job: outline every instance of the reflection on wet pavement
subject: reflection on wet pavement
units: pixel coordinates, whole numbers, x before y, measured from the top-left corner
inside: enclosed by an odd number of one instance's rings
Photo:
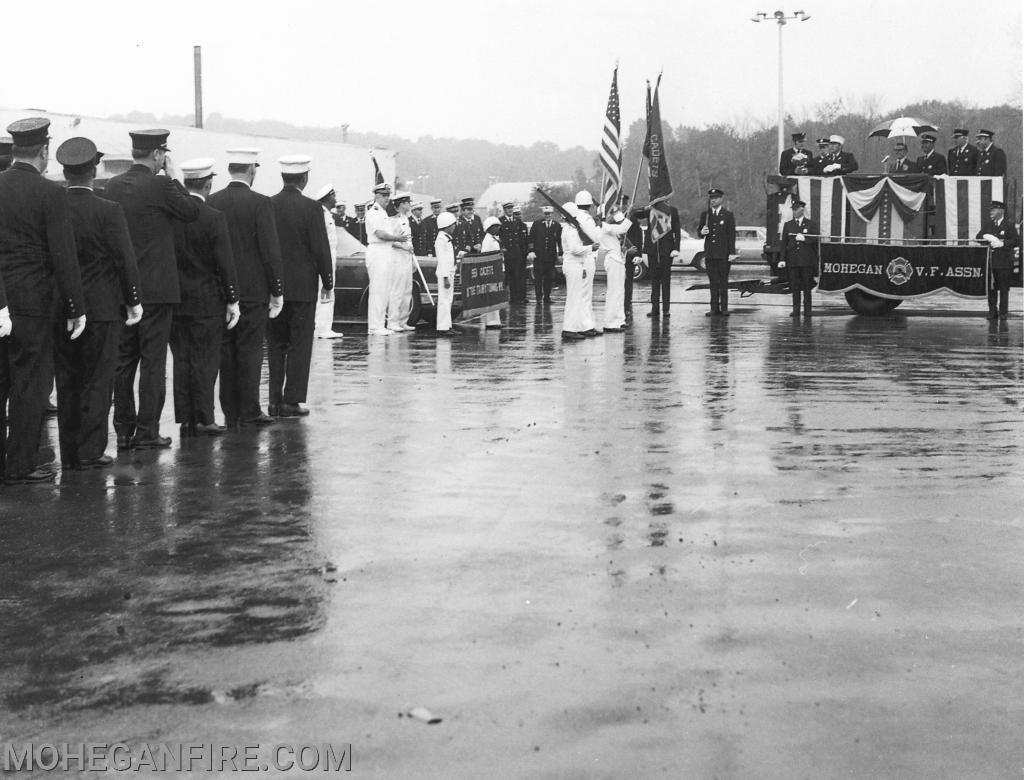
[[[308,419],[120,458],[112,473],[72,472],[52,488],[4,488],[0,498],[0,730],[4,739],[351,740],[362,776],[415,777],[427,750],[442,777],[480,777],[501,754],[515,776],[861,776],[994,775],[1017,764],[1014,726],[1022,698],[1019,629],[1024,379],[1021,318],[991,328],[967,303],[945,300],[903,307],[884,319],[854,318],[841,303],[818,296],[813,320],[792,321],[785,299],[739,299],[730,318],[705,318],[702,294],[683,292],[691,277],[678,278],[671,320],[650,322],[639,299],[632,330],[568,345],[559,340],[561,311],[531,306],[509,312],[500,332],[470,326],[456,339],[436,340],[427,334],[366,340],[355,328],[341,342],[316,342]],[[413,704],[443,713],[444,725],[420,730],[394,715]],[[958,742],[935,741],[935,734],[964,734]]]

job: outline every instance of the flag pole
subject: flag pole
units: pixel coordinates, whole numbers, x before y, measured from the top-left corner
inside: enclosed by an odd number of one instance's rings
[[[602,216],[606,209],[605,198],[605,194],[606,172],[602,170],[602,176],[599,194]]]

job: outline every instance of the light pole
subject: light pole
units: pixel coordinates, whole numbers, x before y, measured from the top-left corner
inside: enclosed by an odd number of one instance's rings
[[[770,16],[764,12],[758,12],[750,19],[754,22],[758,23],[774,19],[778,27],[778,126],[777,131],[778,153],[780,157],[785,147],[784,136],[783,78],[783,28],[789,20],[808,21],[811,16],[800,9],[788,16],[783,10],[777,10]]]

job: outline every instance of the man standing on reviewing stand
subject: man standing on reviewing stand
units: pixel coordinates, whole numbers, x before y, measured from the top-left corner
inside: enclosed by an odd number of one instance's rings
[[[54,379],[54,318],[66,320],[62,338],[78,339],[86,325],[85,304],[67,195],[63,187],[43,177],[49,158],[48,118],[27,118],[12,123],[7,129],[12,138],[12,167],[0,174],[0,335],[0,448],[0,478],[9,484],[46,482],[55,478],[52,470],[39,468],[38,456],[48,398]]]
[[[143,306],[143,318],[134,328],[122,328],[114,389],[114,422],[118,449],[170,447],[171,439],[160,435],[159,425],[166,394],[166,362],[173,312],[181,298],[174,242],[175,223],[196,221],[200,206],[174,178],[166,142],[170,131],[156,129],[131,132],[133,165],[124,173],[112,178],[104,189],[104,197],[120,204],[124,212],[135,251],[141,282],[140,300]],[[138,405],[136,409],[134,385],[137,371],[139,375]]]
[[[678,210],[674,206],[668,205],[670,229],[657,240],[654,240],[655,221],[652,206],[634,213],[638,216],[647,216],[648,222],[644,248],[648,257],[651,285],[651,310],[647,316],[653,318],[662,317],[662,308],[665,317],[670,317],[671,273],[673,260],[678,256],[681,237],[681,223]]]
[[[842,176],[855,172],[859,166],[853,154],[842,150],[846,140],[842,135],[834,134],[829,137],[829,144],[830,152],[826,159],[821,161],[821,174],[827,176]]]
[[[271,198],[284,264],[284,282],[285,300],[281,314],[268,324],[269,415],[284,417],[306,416],[310,412],[300,404],[306,402],[313,337],[316,302],[333,302],[333,273],[334,269],[321,206],[301,193],[307,184],[312,158],[306,155],[289,155],[279,159],[283,185],[282,190]],[[321,283],[319,297],[317,293],[318,276]]]
[[[176,420],[179,424],[181,437],[221,435],[227,428],[216,423],[214,416],[214,391],[219,365],[223,331],[235,328],[240,316],[237,280],[226,217],[205,203],[211,190],[215,161],[211,158],[199,158],[182,163],[180,167],[187,192],[199,203],[200,213],[198,220],[175,226],[175,243],[178,260],[181,300],[173,315],[170,343],[173,360],[173,396]]]
[[[324,212],[325,228],[331,253],[332,271],[336,263],[338,242],[337,229],[332,211],[336,204],[336,194],[332,184],[326,184],[318,191],[315,199],[320,205]],[[333,331],[334,309],[334,304],[333,300],[328,303],[322,301],[317,304],[315,319],[314,337],[324,339],[339,339],[344,337],[342,333]]]
[[[422,255],[429,256],[433,256],[435,249],[435,242],[438,232],[438,218],[443,211],[441,199],[434,199],[430,201],[431,214],[424,218],[422,222],[421,241],[423,250]]]
[[[1007,166],[1005,153],[1002,149],[994,145],[993,140],[994,133],[990,130],[981,129],[976,136],[979,152],[977,170],[977,176],[1006,176]]]
[[[917,159],[915,163],[919,173],[934,176],[946,174],[947,168],[946,158],[934,151],[934,146],[937,139],[933,134],[921,134],[920,141],[922,153]]]
[[[562,253],[562,226],[552,218],[554,209],[550,206],[542,206],[542,218],[532,224],[529,233],[527,260],[533,262],[533,270],[536,300],[537,304],[551,303],[551,294],[553,283],[555,266]]]
[[[504,253],[504,260],[506,272],[506,280],[511,304],[527,304],[527,258],[529,239],[527,227],[524,222],[513,214],[514,203],[510,201],[503,203],[503,214],[500,218],[500,227],[499,236]]]
[[[972,176],[977,174],[979,156],[978,149],[969,143],[969,129],[963,128],[957,128],[953,130],[954,146],[947,151],[947,168],[949,176]]]
[[[1014,256],[1014,248],[1020,244],[1020,237],[1014,225],[1005,219],[1005,205],[1000,201],[993,200],[990,205],[989,218],[977,235],[978,239],[989,243],[991,251],[988,301],[989,305],[988,320],[995,320],[997,316],[1002,319],[1008,318],[1008,303]]]
[[[398,239],[392,243],[389,274],[390,282],[387,310],[387,329],[393,332],[415,331],[415,327],[408,324],[412,308],[414,256],[412,231],[410,224],[411,198],[408,193],[396,193],[391,201],[398,212],[391,218],[391,231]]]
[[[220,354],[220,405],[228,427],[272,424],[275,420],[264,412],[260,400],[260,383],[268,319],[277,317],[283,308],[282,261],[276,225],[270,198],[252,190],[260,150],[253,148],[227,149],[229,181],[227,187],[207,197],[207,204],[225,214],[238,281],[240,317],[236,327],[224,331]]]
[[[894,145],[894,157],[887,161],[888,169],[887,173],[894,174],[898,174],[919,173],[916,163],[907,158],[908,149],[906,144],[903,140],[899,140]]]
[[[779,171],[782,176],[802,176],[811,175],[814,163],[814,156],[803,147],[807,136],[802,132],[796,132],[791,135],[793,146],[784,150],[780,156]]]
[[[704,249],[706,268],[710,286],[710,310],[705,316],[721,315],[728,316],[728,284],[731,261],[736,255],[736,231],[734,215],[723,207],[724,192],[716,187],[708,190],[710,209],[701,214],[698,233],[705,241]]]
[[[92,190],[97,164],[102,155],[91,140],[76,136],[67,140],[57,149],[56,159],[63,167],[88,320],[82,335],[74,342],[66,338],[64,323],[58,323],[55,332],[55,353],[60,455],[63,467],[80,469],[103,468],[113,464],[113,458],[105,454],[108,438],[108,427],[122,318],[126,326],[135,326],[143,317],[139,296],[140,280],[135,255],[124,214],[120,205],[97,196]]]
[[[793,218],[784,224],[782,239],[782,253],[780,267],[787,267],[792,295],[792,311],[790,316],[796,318],[800,313],[801,297],[803,302],[803,311],[805,318],[812,315],[812,291],[815,282],[814,277],[818,261],[817,247],[819,230],[817,224],[805,216],[805,202],[797,199],[792,202]]]

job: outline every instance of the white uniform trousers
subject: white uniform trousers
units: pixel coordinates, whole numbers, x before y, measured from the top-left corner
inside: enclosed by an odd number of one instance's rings
[[[391,262],[392,248],[387,244],[370,243],[367,248],[365,260],[369,279],[368,306],[368,331],[380,330],[386,328],[386,315],[391,283]]]
[[[443,278],[438,280],[436,311],[437,311],[436,322],[436,330],[441,331],[446,331],[451,329],[452,325],[451,311],[454,298],[454,277],[450,277],[452,287],[445,290]]]
[[[603,327],[609,327],[622,328],[625,324],[624,302],[625,282],[625,266],[621,254],[608,253],[605,258],[606,282],[606,293],[604,309]]]
[[[331,333],[334,316],[334,302],[326,303],[318,301],[315,316],[315,322],[314,335],[317,337],[322,337]]]
[[[394,249],[390,264],[391,269],[390,290],[387,309],[387,327],[393,330],[401,330],[402,326],[406,325],[411,312],[412,280],[412,263],[410,254],[402,250]]]
[[[568,332],[581,332],[587,329],[584,323],[582,312],[583,278],[584,263],[581,257],[565,254],[563,258],[563,271],[566,282],[565,303],[562,330]]]
[[[596,260],[594,252],[590,252],[585,257],[583,266],[586,271],[585,277],[582,281],[580,296],[580,315],[583,326],[582,331],[595,329],[595,320],[593,308],[593,287],[596,268]]]

